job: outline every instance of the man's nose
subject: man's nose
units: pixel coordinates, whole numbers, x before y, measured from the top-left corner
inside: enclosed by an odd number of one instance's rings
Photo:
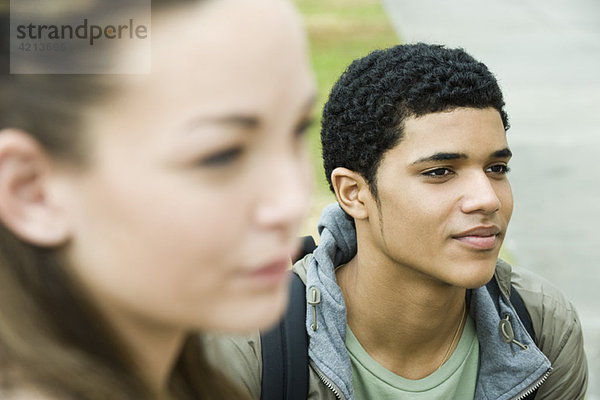
[[[492,214],[500,209],[502,205],[490,177],[488,177],[485,171],[470,174],[466,185],[464,197],[461,206],[463,213],[471,213],[478,212],[486,214]]]

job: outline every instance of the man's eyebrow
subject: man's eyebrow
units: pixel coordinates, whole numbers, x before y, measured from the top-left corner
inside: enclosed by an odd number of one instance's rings
[[[512,157],[512,153],[510,149],[508,148],[504,148],[504,149],[496,151],[493,154],[492,152],[491,158],[510,158]]]
[[[453,160],[460,159],[468,159],[467,155],[463,153],[457,153],[439,152],[429,156],[421,158],[416,161],[412,163],[413,165],[421,163],[434,162]],[[490,158],[512,158],[512,153],[509,148],[504,148],[504,149],[496,151],[491,154]]]
[[[421,158],[416,161],[412,163],[413,165],[422,163],[433,162],[452,160],[461,159],[466,159],[469,157],[463,153],[453,153],[439,152],[429,156]]]

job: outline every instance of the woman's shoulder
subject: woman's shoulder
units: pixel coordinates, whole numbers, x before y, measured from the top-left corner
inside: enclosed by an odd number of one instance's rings
[[[0,370],[0,400],[63,400],[65,399],[55,395],[48,394],[48,391],[42,389],[28,382],[18,368],[13,368],[9,367],[10,363],[3,359],[2,367]]]
[[[228,335],[206,334],[201,335],[200,339],[204,346],[207,358],[211,364],[222,372],[241,387],[252,398],[259,398],[261,385],[262,373],[262,362],[260,334],[258,331],[254,333],[246,335]]]
[[[0,398],[3,400],[64,400],[57,397],[32,388],[14,388],[12,389],[0,389]]]

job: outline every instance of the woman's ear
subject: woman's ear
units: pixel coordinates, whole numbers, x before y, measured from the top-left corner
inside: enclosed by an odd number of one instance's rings
[[[7,228],[24,241],[41,246],[56,246],[64,243],[68,238],[69,233],[64,215],[50,192],[53,168],[50,158],[36,140],[29,135],[16,129],[2,129],[0,133],[0,219]]]
[[[368,210],[366,202],[372,197],[367,183],[363,177],[359,174],[346,168],[338,167],[332,171],[331,176],[332,185],[338,202],[345,212],[351,216],[356,220],[364,219],[368,217]]]

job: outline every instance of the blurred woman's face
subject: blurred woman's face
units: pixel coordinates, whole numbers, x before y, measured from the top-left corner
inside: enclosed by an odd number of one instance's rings
[[[303,137],[310,117],[315,89],[306,56],[303,30],[291,7],[282,1],[217,1],[171,13],[153,21],[152,74],[127,77],[122,88],[110,102],[94,111],[87,121],[92,139],[91,167],[68,176],[72,235],[67,250],[74,274],[103,310],[148,324],[228,331],[244,331],[274,324],[286,305],[288,256],[296,249],[297,229],[308,208],[310,175]]]

